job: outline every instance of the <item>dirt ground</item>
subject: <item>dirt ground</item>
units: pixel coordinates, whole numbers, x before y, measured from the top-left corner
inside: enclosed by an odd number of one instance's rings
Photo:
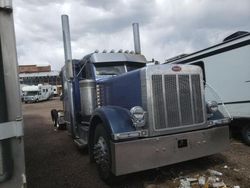
[[[88,154],[81,151],[76,147],[71,138],[66,131],[54,131],[50,117],[50,110],[54,108],[57,109],[62,109],[62,103],[57,99],[44,102],[32,104],[23,104],[25,140],[26,170],[28,188],[88,188],[109,187],[100,180],[96,170],[95,165],[89,163]],[[232,187],[237,184],[242,188],[250,188],[250,147],[245,145],[239,140],[232,139],[229,149],[223,153],[199,159],[181,163],[147,171],[127,175],[125,179],[118,185],[113,187],[127,188],[144,187],[151,188],[158,187],[179,187],[175,184],[176,178],[185,177],[194,177],[207,174],[208,169],[216,170],[224,174],[219,178],[223,179],[224,183]]]

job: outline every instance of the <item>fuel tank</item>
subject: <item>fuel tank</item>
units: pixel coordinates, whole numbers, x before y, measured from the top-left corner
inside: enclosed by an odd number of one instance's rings
[[[88,116],[92,115],[92,114],[96,107],[96,84],[95,80],[87,79],[85,80],[83,80],[79,81],[80,88],[80,92],[81,108],[81,112],[80,112],[82,116]]]

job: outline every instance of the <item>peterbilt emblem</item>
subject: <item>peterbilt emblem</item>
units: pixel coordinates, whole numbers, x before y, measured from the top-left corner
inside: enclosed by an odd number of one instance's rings
[[[172,69],[173,71],[177,72],[181,71],[181,67],[176,65],[177,66],[173,66]]]

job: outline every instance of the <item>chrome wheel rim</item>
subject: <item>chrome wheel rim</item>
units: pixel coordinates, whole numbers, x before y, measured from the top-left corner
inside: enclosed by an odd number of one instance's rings
[[[99,137],[98,140],[94,146],[94,153],[93,151],[95,161],[99,167],[100,167],[102,171],[105,171],[109,169],[109,159],[108,146],[105,139],[103,137]]]

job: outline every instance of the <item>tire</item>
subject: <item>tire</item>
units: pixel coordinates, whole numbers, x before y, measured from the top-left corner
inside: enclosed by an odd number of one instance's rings
[[[66,124],[61,124],[57,121],[59,120],[57,118],[56,125],[57,129],[60,130],[66,130]]]
[[[250,146],[250,125],[246,125],[242,127],[241,133],[244,143]]]
[[[56,109],[52,109],[51,112],[51,117],[54,127],[54,128],[59,129],[60,125],[58,122],[58,111]]]
[[[58,113],[56,109],[52,109],[51,112],[51,118],[53,122],[55,121],[56,117],[57,115],[58,117],[57,113]]]
[[[55,127],[59,130],[61,127],[58,121],[59,120],[56,120],[55,125]]]
[[[98,124],[95,130],[94,139],[92,150],[92,155],[94,158],[94,162],[96,163],[99,175],[102,180],[106,183],[110,185],[117,183],[119,181],[117,176],[114,175],[111,171],[112,162],[110,144],[110,139],[103,125],[102,124]]]

